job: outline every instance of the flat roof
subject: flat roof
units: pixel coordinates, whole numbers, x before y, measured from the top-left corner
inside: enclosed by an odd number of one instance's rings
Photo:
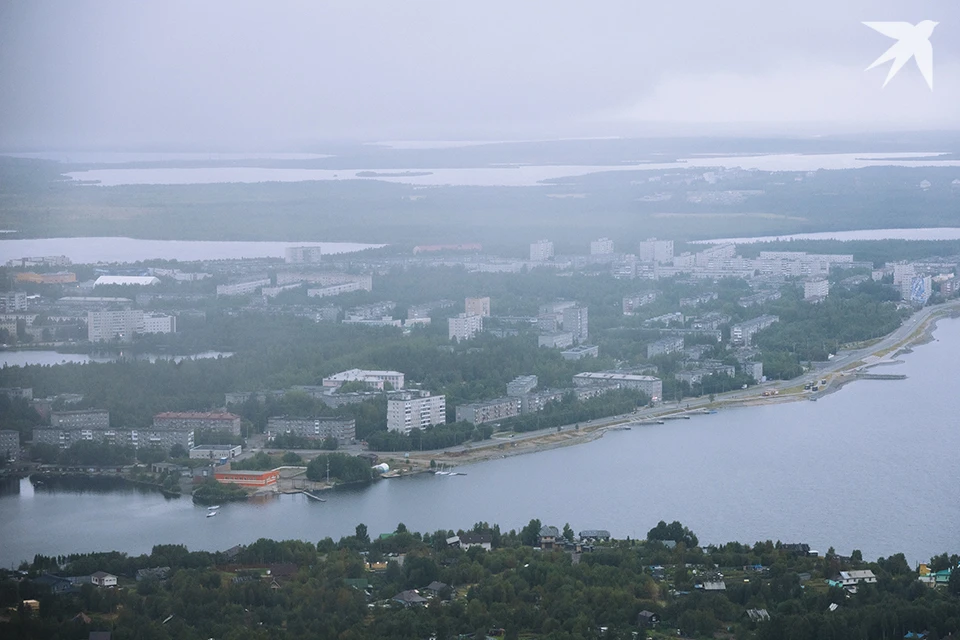
[[[191,448],[190,451],[205,450],[231,450],[235,448],[239,448],[243,445],[215,444],[210,444],[206,445],[198,445]]]

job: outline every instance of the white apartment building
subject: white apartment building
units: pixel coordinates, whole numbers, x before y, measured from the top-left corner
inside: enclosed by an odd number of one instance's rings
[[[485,317],[489,317],[491,315],[490,308],[490,297],[469,297],[465,299],[465,313],[468,315],[476,315]]]
[[[815,279],[804,282],[804,300],[811,300],[826,297],[829,293],[829,281],[825,279]]]
[[[216,292],[218,296],[224,295],[225,296],[246,295],[254,293],[263,286],[270,286],[271,282],[269,278],[263,278],[251,281],[217,286]]]
[[[302,246],[300,247],[289,247],[285,249],[285,262],[289,264],[316,263],[321,262],[321,247],[317,246]]]
[[[563,328],[564,332],[572,334],[574,341],[578,343],[587,341],[589,335],[588,330],[588,311],[587,307],[574,306],[563,310]]]
[[[554,247],[553,242],[546,240],[540,240],[530,245],[530,260],[535,262],[544,261],[554,257]]]
[[[371,288],[361,281],[354,281],[317,288],[312,288],[307,290],[308,297],[329,297],[351,292],[365,290],[369,291]]]
[[[387,426],[389,431],[396,431],[407,434],[414,428],[424,429],[432,425],[445,424],[446,420],[446,408],[444,395],[435,396],[427,394],[407,394],[402,396],[389,399],[387,413]]]
[[[482,330],[483,322],[483,316],[464,313],[448,319],[448,331],[449,339],[459,341],[469,340]]]
[[[605,255],[614,253],[614,242],[608,238],[601,238],[590,243],[590,255]]]
[[[89,311],[87,315],[88,333],[88,341],[93,342],[101,342],[117,340],[124,341],[131,341],[135,332],[144,332],[144,311],[136,309],[121,309],[119,310],[111,310]]]
[[[638,257],[641,262],[651,262],[667,264],[672,262],[674,254],[674,242],[671,240],[658,240],[653,238],[640,243]]]
[[[26,293],[21,291],[8,291],[6,292],[0,292],[0,313],[16,312],[26,310],[27,306],[27,300]]]
[[[404,385],[404,374],[396,371],[368,370],[352,369],[323,378],[322,386],[330,388],[338,388],[346,382],[361,382],[369,387],[382,390],[388,382],[395,389],[402,389]]]
[[[159,333],[164,334],[176,332],[176,316],[171,315],[153,314],[144,314],[143,319],[143,333]]]
[[[652,402],[660,402],[662,398],[662,380],[656,377],[617,371],[609,371],[607,372],[586,372],[578,374],[573,377],[574,385],[578,387],[596,385],[609,385],[613,383],[618,384],[620,388],[640,390],[649,396]]]
[[[564,349],[573,346],[574,342],[573,334],[569,332],[559,332],[555,333],[547,333],[539,335],[538,340],[538,347],[559,348]]]

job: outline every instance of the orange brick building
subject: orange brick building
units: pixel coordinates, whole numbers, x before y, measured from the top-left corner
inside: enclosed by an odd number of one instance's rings
[[[219,471],[215,472],[215,477],[218,482],[226,484],[236,484],[248,487],[265,487],[277,484],[280,474],[278,469],[266,471],[240,470],[230,471]]]
[[[71,272],[45,273],[41,274],[32,272],[26,272],[16,274],[16,282],[26,282],[42,284],[60,284],[76,282],[76,274]]]

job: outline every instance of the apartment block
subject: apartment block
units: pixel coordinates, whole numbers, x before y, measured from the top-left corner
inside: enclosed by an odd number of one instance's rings
[[[465,313],[468,315],[473,315],[487,317],[491,316],[490,305],[490,297],[469,297],[465,299]]]
[[[392,397],[388,400],[387,415],[387,427],[389,431],[396,431],[407,434],[414,428],[423,429],[433,425],[446,424],[446,404],[444,395],[416,394],[410,394]]]
[[[448,333],[449,339],[458,341],[458,342],[471,339],[481,332],[483,327],[483,316],[464,313],[448,319]]]
[[[594,241],[591,241],[590,246],[590,255],[606,255],[614,253],[614,244],[612,240],[604,237]]]
[[[311,439],[322,440],[329,438],[336,438],[340,444],[347,444],[355,439],[355,419],[351,418],[317,417],[300,417],[281,416],[268,418],[267,431],[272,435],[288,434]]]
[[[682,337],[674,336],[670,336],[648,344],[647,347],[647,358],[676,353],[682,351],[684,347],[684,341]]]
[[[589,336],[588,325],[588,307],[575,306],[563,310],[563,331],[572,334],[573,338],[576,343],[581,343],[587,341]]]
[[[654,302],[659,298],[660,291],[652,291],[650,292],[638,293],[631,296],[625,296],[622,300],[622,311],[624,315],[632,315],[638,309]]]
[[[154,416],[153,425],[154,429],[163,430],[214,430],[227,432],[237,435],[241,435],[241,418],[237,415],[225,412],[163,412]]]
[[[577,345],[561,352],[561,355],[564,360],[579,360],[586,357],[599,357],[599,348],[595,345]]]
[[[19,460],[20,454],[20,435],[19,431],[13,430],[0,430],[0,460],[15,461]]]
[[[641,375],[619,371],[609,371],[607,372],[587,372],[578,374],[573,377],[573,381],[576,386],[607,385],[614,383],[618,384],[620,388],[639,390],[649,396],[653,402],[659,402],[662,398],[662,380],[653,376]]]
[[[574,337],[572,333],[568,332],[556,332],[552,333],[542,334],[538,336],[538,346],[540,347],[564,349],[570,347],[574,344]]]
[[[530,245],[530,261],[539,262],[548,260],[554,256],[554,247],[553,242],[546,240],[540,240]]]
[[[87,316],[88,340],[92,342],[104,342],[117,340],[124,342],[131,341],[135,333],[142,333],[144,329],[144,311],[137,309],[119,309],[113,310],[88,311]]]
[[[505,397],[492,400],[457,406],[456,411],[456,420],[469,422],[473,424],[480,424],[510,418],[520,414],[521,398]]]
[[[322,251],[320,246],[302,246],[298,247],[289,247],[285,249],[285,262],[289,264],[294,264],[317,263],[321,262]]]
[[[271,282],[269,278],[262,278],[254,280],[230,284],[218,285],[216,291],[216,296],[236,296],[253,294],[259,289],[265,286],[270,286]]]
[[[143,328],[142,332],[148,334],[155,333],[163,334],[176,333],[177,329],[176,316],[159,314],[145,313],[143,316]]]
[[[19,291],[6,291],[0,293],[0,313],[13,313],[26,310],[27,306],[27,297],[25,292]]]
[[[651,262],[665,264],[671,263],[674,255],[674,244],[672,240],[658,240],[654,238],[640,243],[638,254],[638,258],[640,262]]]
[[[731,342],[735,345],[750,345],[754,335],[760,331],[779,321],[779,317],[774,315],[763,315],[756,318],[740,323],[731,326]]]
[[[538,386],[538,377],[535,375],[525,375],[518,377],[507,383],[506,391],[508,396],[515,397],[530,393]]]
[[[804,299],[809,301],[810,300],[826,297],[829,293],[830,286],[828,280],[820,278],[816,279],[808,280],[804,282]]]

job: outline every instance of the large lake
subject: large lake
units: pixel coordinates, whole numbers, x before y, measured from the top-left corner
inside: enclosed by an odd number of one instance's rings
[[[460,168],[411,169],[402,167],[388,170],[321,169],[248,167],[166,168],[131,168],[97,169],[66,173],[69,178],[102,186],[140,184],[192,184],[290,182],[326,180],[377,180],[427,186],[451,185],[464,186],[537,186],[548,180],[611,171],[659,171],[698,168],[737,168],[767,171],[805,171],[854,169],[879,166],[926,167],[960,167],[960,160],[945,159],[950,156],[933,152],[917,153],[805,154],[779,154],[744,156],[694,156],[677,162],[655,163],[626,163],[614,165],[580,166],[550,165],[507,165]]]
[[[795,240],[827,240],[850,241],[906,240],[915,241],[930,240],[939,241],[960,239],[960,228],[950,227],[938,227],[936,228],[925,228],[875,229],[829,232],[817,232],[771,236],[727,238],[697,241],[692,241],[691,244],[748,244],[766,242],[779,242]]]
[[[384,246],[377,244],[309,242],[225,241],[150,240],[120,237],[75,237],[71,238],[49,238],[0,240],[0,265],[11,259],[32,256],[54,256],[65,255],[77,264],[106,263],[129,263],[154,259],[190,261],[276,257],[284,257],[286,248],[304,246],[320,246],[322,254],[341,254]]]
[[[147,552],[154,543],[183,543],[194,549],[223,549],[262,537],[311,540],[351,534],[357,522],[366,523],[373,535],[392,530],[399,521],[420,532],[472,526],[477,521],[498,522],[504,529],[518,528],[534,517],[559,526],[569,521],[574,529],[605,528],[618,537],[641,537],[660,520],[681,520],[707,542],[774,540],[806,542],[823,553],[831,545],[843,554],[858,548],[870,559],[903,551],[911,564],[943,551],[960,552],[960,466],[954,463],[960,444],[960,395],[955,391],[960,368],[960,320],[944,320],[936,332],[937,341],[917,348],[903,363],[884,371],[908,374],[905,381],[861,381],[817,401],[734,409],[685,421],[609,433],[592,443],[461,467],[468,475],[453,477],[420,476],[382,481],[367,487],[329,493],[325,504],[298,495],[281,496],[260,504],[229,504],[213,519],[187,498],[167,499],[157,493],[38,491],[27,480],[7,485],[0,499],[0,565],[9,566],[34,555],[115,549],[133,553]]]
[[[65,353],[48,350],[9,350],[0,352],[0,367],[13,366],[39,365],[44,366],[71,363],[85,364],[90,362],[99,363],[113,362],[121,360],[133,360],[154,362],[158,360],[171,360],[175,362],[179,362],[185,359],[204,359],[233,356],[230,352],[207,351],[186,355],[179,355],[148,353],[95,353],[91,354],[79,353]]]

